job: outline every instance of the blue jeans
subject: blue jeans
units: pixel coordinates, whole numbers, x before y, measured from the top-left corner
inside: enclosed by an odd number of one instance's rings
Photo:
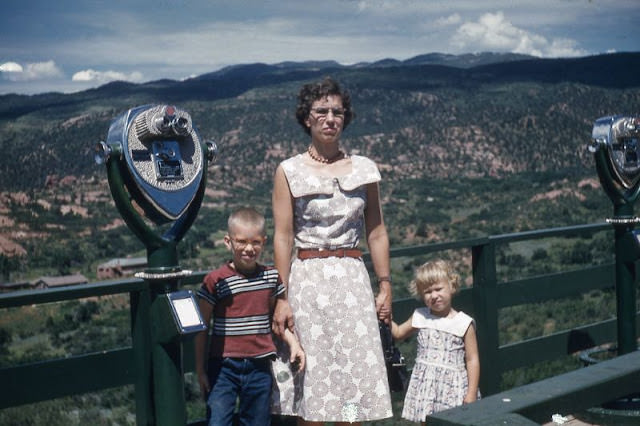
[[[269,426],[271,422],[270,408],[272,379],[271,362],[269,358],[214,358],[209,361],[208,375],[211,387],[211,391],[207,399],[207,414],[209,426],[229,426],[234,424],[234,414],[238,400],[237,424],[247,426]]]

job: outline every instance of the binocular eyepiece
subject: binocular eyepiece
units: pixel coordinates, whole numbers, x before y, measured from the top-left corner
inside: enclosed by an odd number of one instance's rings
[[[592,132],[591,142],[587,149],[595,154],[599,170],[607,176],[607,182],[616,183],[626,190],[636,190],[640,181],[640,116],[629,116],[615,115],[602,117],[595,121]],[[630,194],[622,194],[623,198],[628,198]],[[619,196],[615,190],[614,198]]]
[[[631,141],[636,141],[640,136],[640,117],[622,116],[608,116],[597,119],[594,124],[591,143],[588,148],[592,152],[596,152],[602,146],[612,146]]]
[[[136,131],[136,136],[141,140],[147,140],[151,138],[183,136],[189,135],[192,130],[192,124],[190,116],[186,112],[177,109],[173,106],[168,106],[164,105],[155,107],[147,110],[137,116],[134,124]]]

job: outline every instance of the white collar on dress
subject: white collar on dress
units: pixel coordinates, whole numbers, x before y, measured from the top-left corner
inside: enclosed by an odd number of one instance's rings
[[[338,183],[343,190],[347,191],[351,191],[366,184],[381,181],[381,176],[375,162],[366,157],[357,155],[351,155],[352,167],[352,172],[346,175],[334,178],[333,177],[310,175],[307,168],[304,165],[304,159],[303,154],[299,154],[281,162],[282,166],[289,185],[290,190],[294,198],[316,194],[323,194],[332,195],[334,188],[334,181]]]
[[[432,314],[427,307],[415,309],[412,318],[412,327],[417,328],[429,328],[450,333],[460,337],[463,337],[473,320],[470,316],[459,310],[452,318],[439,317]]]

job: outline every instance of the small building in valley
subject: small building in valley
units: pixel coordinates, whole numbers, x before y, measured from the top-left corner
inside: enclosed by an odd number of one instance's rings
[[[134,258],[120,258],[112,259],[97,266],[97,279],[101,280],[124,277],[131,276],[135,273],[144,269],[147,265],[147,257],[138,257]]]
[[[31,288],[38,289],[49,288],[73,285],[82,284],[86,284],[88,281],[84,275],[80,274],[71,274],[73,275],[55,276],[43,276],[31,281]]]

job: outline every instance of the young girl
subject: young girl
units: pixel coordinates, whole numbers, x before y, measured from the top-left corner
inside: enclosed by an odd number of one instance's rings
[[[427,415],[463,404],[475,401],[479,396],[478,386],[480,370],[476,335],[473,319],[465,313],[456,311],[451,305],[452,298],[459,288],[459,277],[448,262],[441,260],[424,263],[417,269],[415,278],[408,287],[418,300],[423,301],[426,307],[416,309],[411,318],[399,325],[392,321],[392,333],[395,340],[402,340],[418,331],[417,354],[408,389],[406,393],[402,417],[406,419],[424,424]]]

